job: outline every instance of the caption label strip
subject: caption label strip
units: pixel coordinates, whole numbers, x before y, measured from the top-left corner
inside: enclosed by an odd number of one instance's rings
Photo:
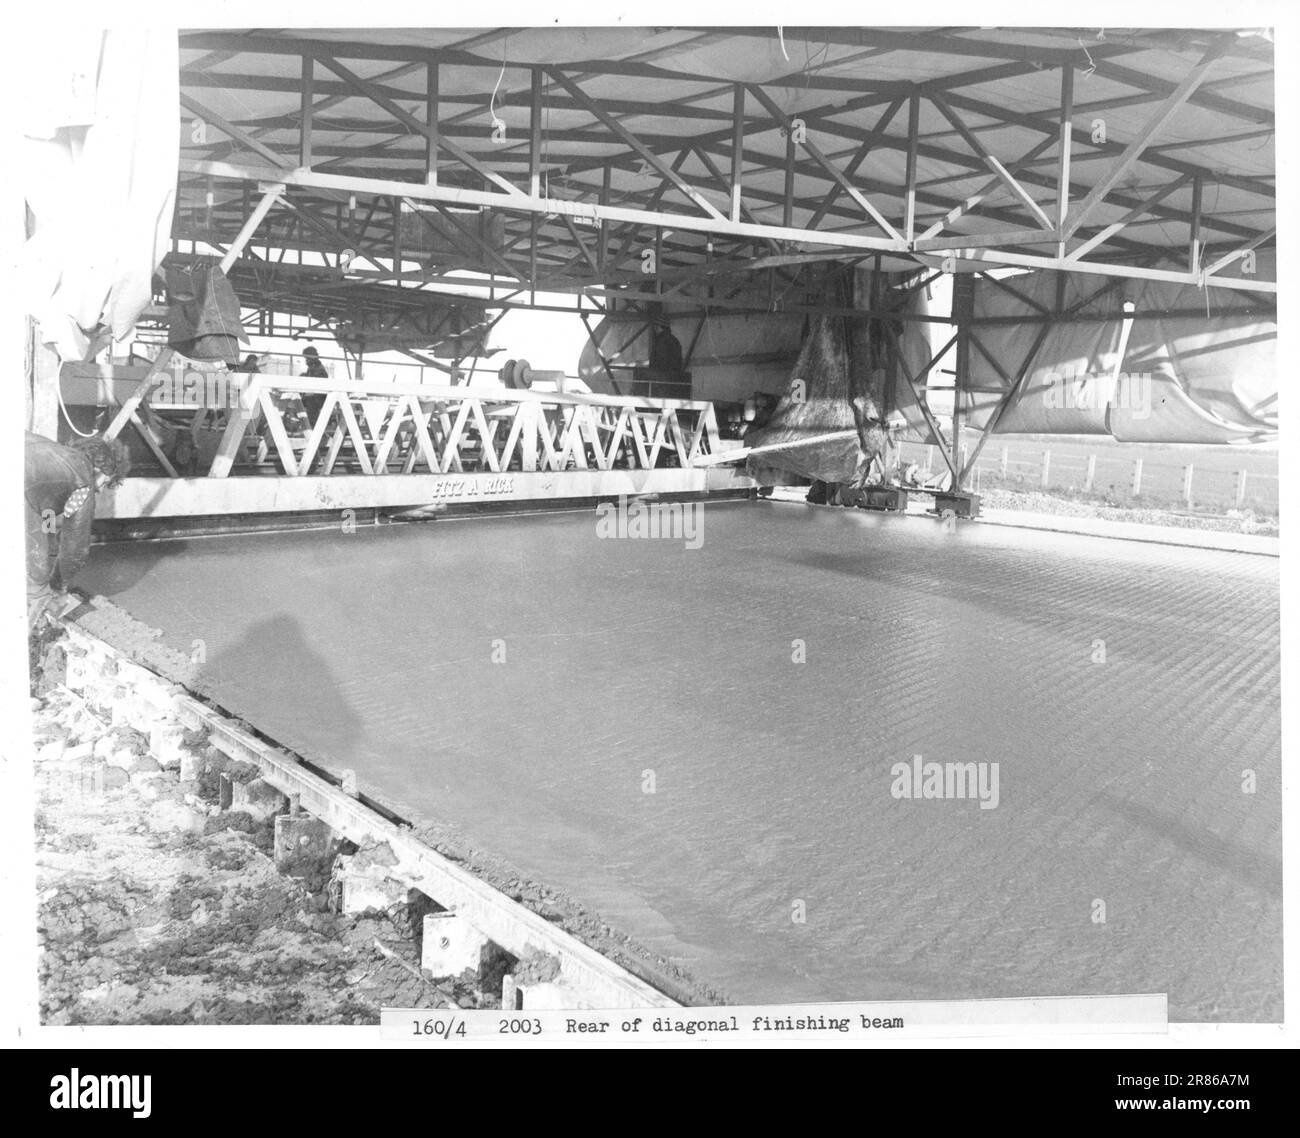
[[[692,1040],[718,1042],[846,1039],[875,1042],[934,1037],[1002,1035],[1029,1032],[1051,1034],[1098,1034],[1167,1033],[1167,996],[1143,995],[873,1003],[854,1003],[593,1010],[546,1008],[507,1010],[409,1009],[386,1008],[381,1012],[381,1039],[413,1043],[504,1042],[519,1044],[534,1041],[599,1044],[630,1039],[651,1044]]]

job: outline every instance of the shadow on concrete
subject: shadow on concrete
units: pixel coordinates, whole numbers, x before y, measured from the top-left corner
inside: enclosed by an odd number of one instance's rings
[[[163,561],[184,556],[189,549],[191,543],[182,541],[120,541],[93,545],[86,564],[73,582],[73,588],[89,597],[98,594],[111,599],[127,592],[146,577]]]
[[[1230,874],[1242,882],[1274,898],[1281,899],[1283,882],[1280,852],[1276,859],[1264,853],[1221,838],[1204,829],[1182,823],[1176,817],[1121,798],[1103,791],[1094,801],[1118,814],[1134,825],[1168,841],[1181,850],[1216,870]]]
[[[352,766],[351,757],[362,736],[362,722],[344,694],[331,662],[310,646],[297,619],[280,614],[253,625],[202,664],[199,681],[206,695],[284,746],[331,769]]]

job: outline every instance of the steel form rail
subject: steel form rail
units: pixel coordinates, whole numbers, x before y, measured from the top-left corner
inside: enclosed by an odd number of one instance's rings
[[[596,1009],[682,1006],[665,994],[542,917],[509,898],[418,839],[409,827],[400,825],[308,768],[295,755],[254,735],[183,688],[120,653],[117,649],[75,624],[63,624],[76,653],[69,654],[67,687],[100,702],[108,702],[135,728],[149,734],[172,725],[206,731],[209,743],[230,757],[255,764],[266,782],[345,838],[358,844],[386,842],[398,859],[390,874],[466,920],[482,935],[519,959],[550,957],[560,965],[555,987],[574,1008]]]

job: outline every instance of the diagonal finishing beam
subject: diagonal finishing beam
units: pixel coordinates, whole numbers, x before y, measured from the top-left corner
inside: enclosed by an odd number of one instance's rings
[[[839,169],[834,166],[814,143],[806,137],[801,144],[807,153],[856,204],[865,211],[891,239],[902,240],[901,236],[888,221]],[[789,139],[793,137],[791,121],[776,103],[760,86],[752,84],[746,88],[785,130]]]
[[[1072,236],[1091,210],[1114,189],[1133,164],[1139,160],[1149,144],[1161,131],[1194,92],[1220,57],[1226,52],[1229,43],[1227,37],[1219,40],[1205,52],[1200,61],[1183,79],[1138,134],[1128,145],[1114,166],[1090,191],[1072,214],[1062,234],[1062,240]]]
[[[436,127],[422,122],[399,106],[374,84],[358,76],[336,60],[321,51],[314,55],[320,64],[335,73],[346,83],[368,98],[410,129],[436,146],[447,151],[468,167],[509,194],[521,197],[525,196],[518,187],[489,168],[462,147],[439,132]]]
[[[1050,233],[1056,228],[1041,207],[1007,169],[1000,160],[990,153],[979,139],[956,114],[940,92],[934,91],[929,93],[929,100],[953,126],[971,149],[976,153],[1029,212],[1040,227]]]
[[[724,215],[695,189],[590,97],[576,84],[556,68],[548,68],[547,73],[590,113],[632,149],[664,178],[670,182],[692,202],[707,214],[715,219],[724,220]]]

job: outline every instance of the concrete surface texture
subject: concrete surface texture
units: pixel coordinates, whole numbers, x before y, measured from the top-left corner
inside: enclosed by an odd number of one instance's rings
[[[1278,562],[1274,558],[994,527],[775,503],[704,504],[700,542],[601,538],[594,512],[98,547],[78,586],[109,596],[184,652],[198,645],[222,703],[280,741],[361,778],[424,816],[453,823],[472,842],[597,908],[612,923],[741,1002],[1168,992],[1172,1020],[1279,1021],[1282,1011]],[[975,763],[998,798],[900,797],[919,763]]]

